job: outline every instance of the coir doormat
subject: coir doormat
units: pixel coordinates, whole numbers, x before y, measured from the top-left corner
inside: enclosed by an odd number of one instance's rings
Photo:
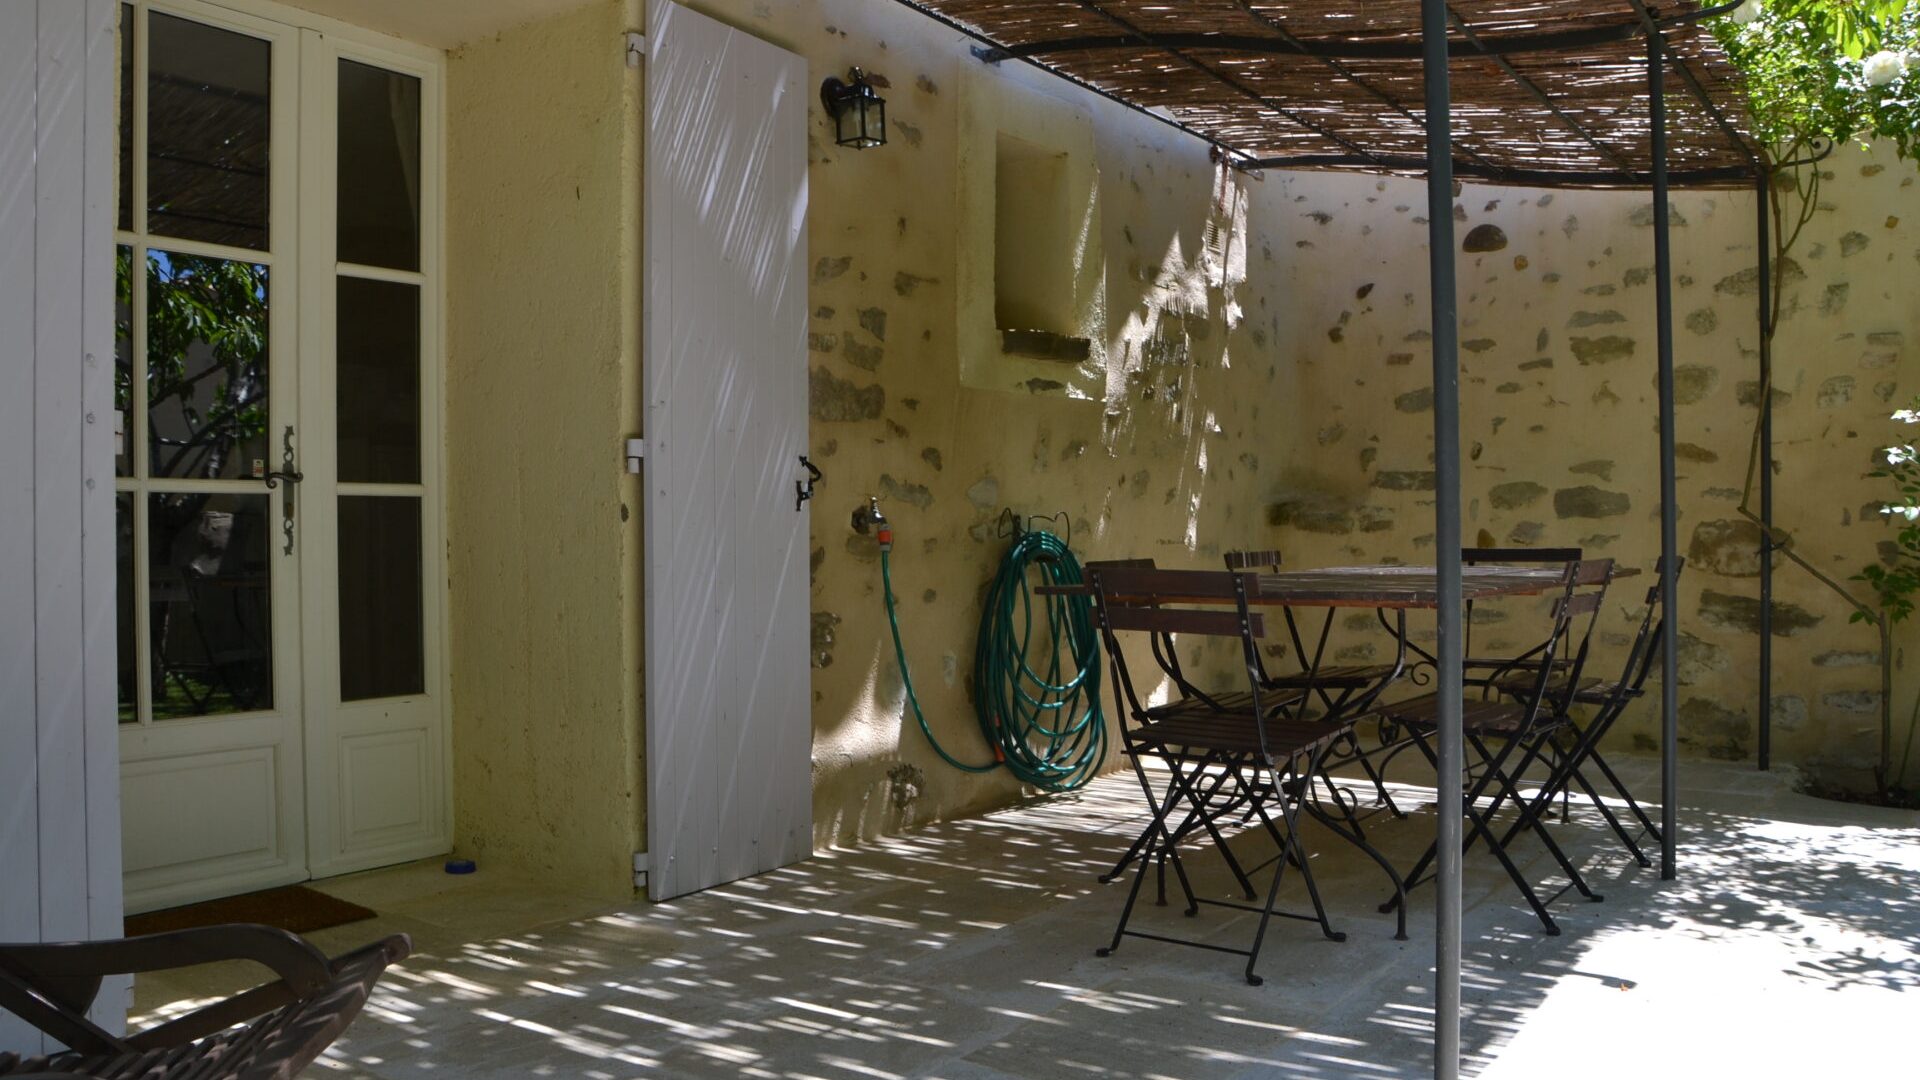
[[[288,886],[131,916],[125,919],[125,934],[134,936],[231,923],[258,923],[302,934],[372,918],[375,911],[304,886]]]

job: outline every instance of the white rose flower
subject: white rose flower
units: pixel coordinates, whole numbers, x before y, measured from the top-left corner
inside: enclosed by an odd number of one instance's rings
[[[1760,18],[1763,13],[1761,0],[1746,0],[1728,16],[1737,24],[1748,24]]]
[[[1902,56],[1891,51],[1882,50],[1865,59],[1862,70],[1865,81],[1872,86],[1885,86],[1901,76],[1907,67]]]

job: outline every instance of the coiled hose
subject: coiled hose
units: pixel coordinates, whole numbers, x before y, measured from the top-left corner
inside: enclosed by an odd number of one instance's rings
[[[901,639],[887,549],[880,551],[884,596],[898,663],[910,708],[933,749],[949,765],[969,773],[985,773],[1004,766],[1023,782],[1049,792],[1071,791],[1085,785],[1103,766],[1109,748],[1100,698],[1101,680],[1099,640],[1086,596],[1032,596],[1028,572],[1037,565],[1044,584],[1075,585],[1082,583],[1080,564],[1059,537],[1040,529],[1021,532],[1005,555],[985,599],[975,658],[975,710],[981,733],[995,755],[993,761],[975,765],[955,758],[935,737],[917,699]],[[1036,617],[1042,617],[1049,639],[1035,641]]]

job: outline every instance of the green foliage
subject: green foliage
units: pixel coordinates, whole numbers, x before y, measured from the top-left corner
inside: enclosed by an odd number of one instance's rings
[[[1890,565],[1870,565],[1854,578],[1872,586],[1890,622],[1899,622],[1913,614],[1916,596],[1920,596],[1920,449],[1910,440],[1884,448],[1886,465],[1870,474],[1891,481],[1898,497],[1886,505],[1881,512],[1904,521],[1895,538],[1895,548]],[[1920,400],[1915,400],[1913,407],[1894,413],[1892,419],[1907,424],[1920,423]],[[1865,621],[1864,613],[1856,613],[1853,621]]]
[[[1855,138],[1889,140],[1906,159],[1920,153],[1920,4],[1913,0],[1760,0],[1756,17],[1730,16],[1716,20],[1715,34],[1744,76],[1754,129],[1774,162],[1786,162],[1821,144]],[[1887,53],[1904,71],[1877,85],[1871,74],[1883,77],[1892,69]]]
[[[156,475],[218,477],[235,448],[262,435],[267,427],[267,272],[264,266],[204,257],[149,252],[146,261],[146,318],[147,390],[149,415],[178,413],[186,433],[157,437],[151,471]],[[131,312],[132,269],[129,249],[120,248],[117,263],[117,293],[123,315]],[[115,387],[119,409],[132,409],[132,388],[123,370]],[[123,340],[132,332],[130,321],[116,327]]]

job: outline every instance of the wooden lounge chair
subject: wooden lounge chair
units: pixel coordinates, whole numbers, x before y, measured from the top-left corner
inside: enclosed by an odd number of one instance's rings
[[[124,1080],[291,1080],[336,1040],[359,1013],[385,968],[409,955],[412,945],[406,935],[394,935],[330,961],[299,936],[264,925],[232,925],[192,929],[118,940],[56,944],[0,945],[0,1005],[71,1049],[31,1060],[0,1052],[0,1079],[49,1080],[78,1077]],[[106,975],[159,971],[228,960],[250,960],[271,969],[278,979],[125,1037],[114,1036],[85,1017]]]

